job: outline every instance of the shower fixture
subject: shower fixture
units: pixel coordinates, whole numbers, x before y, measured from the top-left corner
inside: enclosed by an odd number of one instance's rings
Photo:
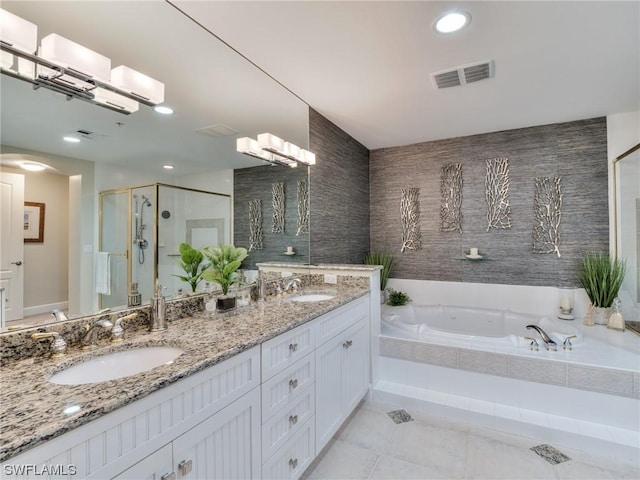
[[[145,258],[145,254],[144,250],[148,247],[148,241],[144,238],[143,233],[147,226],[144,222],[144,206],[150,207],[151,203],[148,197],[144,195],[141,196],[142,200],[140,205],[138,201],[138,197],[135,193],[133,196],[135,201],[135,235],[134,244],[138,246],[138,264],[144,264]]]

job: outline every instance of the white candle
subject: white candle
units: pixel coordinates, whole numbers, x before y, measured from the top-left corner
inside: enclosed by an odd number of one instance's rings
[[[478,248],[470,248],[470,255],[473,256],[478,256],[479,251]]]
[[[571,303],[569,298],[565,295],[563,295],[560,299],[560,308],[565,311],[569,311],[571,308]]]

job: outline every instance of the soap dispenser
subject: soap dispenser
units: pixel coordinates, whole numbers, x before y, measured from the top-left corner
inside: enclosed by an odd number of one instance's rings
[[[166,287],[161,286],[156,279],[156,282],[154,292],[154,296],[151,300],[151,322],[150,331],[159,331],[167,329],[166,312],[166,303],[165,298],[162,294],[162,290]]]

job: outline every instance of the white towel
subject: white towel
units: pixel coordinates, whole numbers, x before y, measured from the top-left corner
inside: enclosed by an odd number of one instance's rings
[[[111,295],[110,280],[110,254],[107,252],[97,252],[96,256],[95,283],[96,293],[107,295]]]

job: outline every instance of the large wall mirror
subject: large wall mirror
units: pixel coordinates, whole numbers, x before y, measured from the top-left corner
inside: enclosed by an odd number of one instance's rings
[[[38,40],[54,32],[110,58],[112,68],[123,64],[165,83],[165,104],[173,107],[175,114],[163,116],[142,104],[137,112],[125,115],[42,88],[36,89],[29,83],[4,75],[0,76],[1,128],[2,219],[24,215],[24,201],[44,204],[44,242],[23,242],[15,249],[2,248],[0,268],[8,306],[6,319],[19,324],[22,318],[37,314],[45,321],[55,320],[49,314],[55,308],[67,309],[70,316],[93,314],[99,307],[94,268],[99,249],[99,193],[145,185],[163,184],[241,199],[233,204],[234,214],[248,212],[248,199],[271,194],[273,182],[284,176],[288,185],[296,185],[298,179],[308,179],[308,168],[271,167],[235,151],[236,138],[270,132],[300,146],[308,148],[308,105],[167,2],[145,2],[4,1],[0,7],[38,25]],[[288,239],[280,238],[251,253],[255,261],[283,260],[287,245],[295,245],[295,262],[308,263],[308,232]],[[14,187],[13,181],[20,176],[24,183],[23,202],[4,198]],[[249,240],[231,221],[229,236],[237,245],[248,246]],[[234,178],[251,171],[248,191],[234,191]],[[35,161],[49,166],[44,172],[27,172],[18,165],[24,161]],[[191,223],[191,235],[217,231],[215,225],[203,230]],[[148,208],[154,222],[162,212],[155,205]],[[269,205],[265,205],[265,230],[270,229]],[[79,143],[65,142],[64,136],[78,137]],[[225,7],[221,4],[211,2],[212,9]],[[173,165],[173,170],[163,169],[163,165]],[[264,170],[264,185],[258,180]],[[210,220],[222,218],[211,214]]]

